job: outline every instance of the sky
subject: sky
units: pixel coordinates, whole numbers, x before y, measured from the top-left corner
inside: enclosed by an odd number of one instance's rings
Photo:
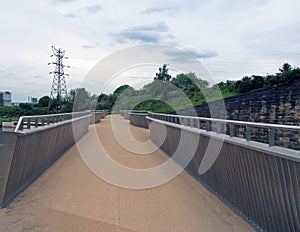
[[[53,76],[48,72],[53,71],[54,67],[46,64],[53,61],[51,45],[66,50],[66,55],[69,59],[64,60],[64,64],[72,66],[64,72],[70,74],[66,79],[68,90],[80,87],[91,69],[105,58],[123,49],[127,49],[133,46],[147,44],[169,46],[183,51],[191,55],[205,67],[215,82],[239,79],[246,75],[264,75],[277,72],[283,63],[287,62],[296,67],[300,67],[300,0],[251,0],[245,1],[235,0],[231,1],[219,0],[204,1],[200,0],[166,0],[162,1],[134,0],[119,1],[113,0],[108,1],[92,0],[29,0],[25,1],[17,0],[1,1],[0,14],[0,45],[1,49],[0,82],[0,91],[9,90],[13,95],[13,101],[20,102],[27,101],[28,96],[39,97],[50,94]],[[159,65],[152,65],[126,70],[106,88],[100,85],[98,93],[103,92],[109,93],[122,84],[130,84],[139,86],[152,80]],[[186,61],[183,55],[172,52],[168,52],[169,56],[178,63]],[[171,74],[176,73],[171,66]]]

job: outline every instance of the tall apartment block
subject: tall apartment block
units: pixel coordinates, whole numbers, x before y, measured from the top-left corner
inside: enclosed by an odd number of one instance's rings
[[[0,93],[0,106],[11,106],[11,102],[12,96],[11,92],[7,91],[2,92],[1,90]]]

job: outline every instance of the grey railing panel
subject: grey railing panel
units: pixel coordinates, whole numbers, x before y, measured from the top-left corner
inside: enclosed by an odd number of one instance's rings
[[[1,132],[0,130],[0,204],[3,200],[6,186],[12,161],[13,154],[15,146],[17,135],[16,137],[15,133],[9,132]]]
[[[92,124],[99,123],[103,117],[104,118],[107,114],[107,111],[105,110],[97,110],[93,111],[89,111],[87,112],[91,112],[90,124]]]
[[[129,119],[131,124],[139,127],[145,128],[149,128],[148,121],[146,118],[148,115],[148,113],[129,113]]]
[[[252,141],[248,142],[244,139],[223,135],[224,142],[218,157],[210,169],[205,174],[199,175],[198,170],[203,158],[210,140],[221,141],[220,137],[217,133],[189,127],[154,119],[148,118],[151,122],[150,128],[151,140],[157,144],[161,144],[160,134],[163,134],[164,127],[167,127],[167,135],[160,148],[171,156],[177,148],[183,130],[191,135],[200,136],[198,146],[195,154],[191,161],[185,169],[205,185],[225,202],[233,209],[258,230],[269,231],[300,231],[300,194],[299,190],[300,182],[300,155],[299,151],[285,148],[270,147],[266,144]],[[189,146],[183,149],[190,150]]]
[[[17,125],[14,131],[19,132],[24,130],[26,131],[38,128],[45,127],[57,124],[57,123],[61,123],[65,121],[69,121],[78,118],[89,115],[90,116],[92,116],[91,111],[84,111],[80,112],[65,113],[55,114],[42,115],[26,116],[21,116],[18,121]]]
[[[16,137],[15,146],[12,153],[12,159],[6,184],[1,205],[4,206],[20,192],[31,183],[54,162],[82,136],[87,133],[90,122],[90,114],[74,119],[62,122],[52,125],[22,132],[23,133],[14,133]]]

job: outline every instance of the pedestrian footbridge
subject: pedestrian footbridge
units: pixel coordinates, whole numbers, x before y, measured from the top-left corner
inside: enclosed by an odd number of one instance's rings
[[[268,143],[253,141],[249,124],[244,138],[237,137],[234,125],[242,122],[227,122],[210,119],[153,114],[146,112],[122,112],[123,117],[119,115],[108,115],[104,112],[87,112],[78,114],[23,118],[15,132],[2,133],[0,137],[0,202],[4,208],[0,209],[0,231],[185,231],[299,231],[300,199],[299,183],[300,177],[299,150],[276,146],[276,127],[268,125],[254,125],[258,126],[269,126]],[[299,132],[299,127],[287,127],[286,130]]]

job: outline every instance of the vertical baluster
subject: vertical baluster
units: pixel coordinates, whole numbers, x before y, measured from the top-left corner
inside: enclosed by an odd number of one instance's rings
[[[198,124],[198,128],[201,129],[201,120],[199,119],[197,120]]]
[[[234,137],[234,125],[233,124],[229,124],[229,133],[230,137]]]
[[[247,141],[251,141],[251,127],[250,126],[246,126],[246,139]]]
[[[211,121],[208,121],[207,119],[206,124],[206,129],[207,131],[211,131]]]
[[[31,127],[31,119],[29,117],[27,120],[27,129],[30,129]]]
[[[268,130],[268,137],[269,145],[270,147],[275,145],[274,133],[274,129],[270,128]]]
[[[24,127],[23,123],[24,125],[24,122],[22,118],[19,128],[19,130],[21,130],[22,131]]]

